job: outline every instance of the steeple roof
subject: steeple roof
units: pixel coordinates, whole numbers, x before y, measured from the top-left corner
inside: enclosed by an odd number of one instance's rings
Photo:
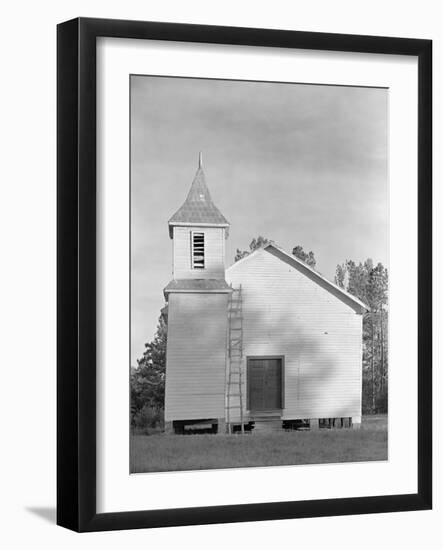
[[[221,226],[229,227],[229,223],[214,204],[210,195],[205,179],[205,175],[203,171],[201,153],[199,159],[199,165],[186,200],[176,213],[170,218],[169,223],[170,228],[175,225],[198,225]]]

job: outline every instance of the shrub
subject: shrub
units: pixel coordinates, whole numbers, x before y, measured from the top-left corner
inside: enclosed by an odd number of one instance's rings
[[[148,434],[163,430],[164,428],[164,411],[163,409],[146,404],[138,411],[134,415],[132,424],[135,432]]]

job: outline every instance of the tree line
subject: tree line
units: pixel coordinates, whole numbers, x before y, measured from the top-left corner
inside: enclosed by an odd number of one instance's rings
[[[351,259],[337,265],[334,282],[339,286],[365,303],[368,307],[368,311],[363,317],[362,398],[363,414],[387,413],[388,403],[388,270],[380,262],[375,266],[370,258],[365,261],[357,263]],[[133,428],[147,431],[161,429],[163,421],[167,333],[167,316],[162,309],[154,339],[145,345],[145,350],[142,356],[137,362],[137,367],[131,369],[130,381],[131,399],[131,424]],[[260,236],[250,241],[249,250],[237,249],[235,257],[236,262],[272,241],[264,237]],[[315,270],[316,260],[313,251],[306,252],[300,244],[293,247],[292,254]]]
[[[150,342],[145,344],[145,349],[143,355],[137,362],[137,367],[131,368],[130,383],[131,427],[147,433],[162,428],[164,420],[163,416],[164,408],[165,380],[167,333],[167,317],[163,308],[160,315],[154,339]]]
[[[363,317],[363,346],[362,369],[363,386],[362,403],[363,413],[386,413],[388,408],[388,270],[381,262],[374,266],[372,259],[368,259],[364,262],[357,263],[350,260],[336,266],[335,283],[364,302],[368,306],[368,310]]]

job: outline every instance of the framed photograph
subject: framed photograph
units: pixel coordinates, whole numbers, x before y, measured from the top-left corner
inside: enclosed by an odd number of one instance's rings
[[[430,40],[80,18],[58,25],[58,507],[57,524],[79,532],[430,509],[432,505],[432,447],[431,306],[432,44]]]

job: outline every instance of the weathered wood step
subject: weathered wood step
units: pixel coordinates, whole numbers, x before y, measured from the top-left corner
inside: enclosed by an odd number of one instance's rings
[[[283,430],[282,425],[282,419],[264,418],[266,419],[254,420],[254,426],[253,433],[269,433]]]

